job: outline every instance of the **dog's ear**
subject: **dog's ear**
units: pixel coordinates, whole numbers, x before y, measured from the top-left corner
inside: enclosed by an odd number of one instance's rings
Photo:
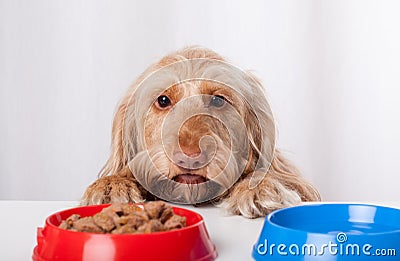
[[[274,154],[274,157],[268,173],[266,174],[272,176],[270,177],[275,179],[281,184],[288,189],[296,192],[300,197],[302,201],[320,201],[321,199],[319,192],[308,182],[301,176],[299,170],[286,159],[282,155],[277,149]]]
[[[125,172],[129,172],[128,163],[129,159],[133,158],[136,151],[134,147],[135,138],[137,134],[135,121],[135,117],[129,117],[129,113],[128,109],[133,106],[132,103],[132,98],[130,94],[133,88],[132,87],[128,94],[123,99],[120,103],[114,117],[112,129],[111,154],[109,158],[101,170],[98,176],[130,174]],[[129,136],[129,140],[125,138]],[[126,128],[127,125],[130,128]]]
[[[153,64],[142,73],[133,83],[120,103],[114,117],[112,129],[111,154],[108,160],[100,171],[99,176],[103,176],[116,174],[121,175],[132,175],[128,165],[130,160],[132,160],[138,151],[139,141],[143,147],[145,142],[140,140],[139,135],[137,123],[139,120],[137,119],[138,115],[143,115],[143,112],[139,112],[139,107],[135,105],[139,95],[138,93],[139,87],[147,76],[162,66],[159,64]]]
[[[300,196],[303,201],[311,201],[320,200],[320,195],[314,187],[302,178],[297,168],[284,158],[279,151],[275,149],[275,126],[273,116],[260,81],[253,76],[251,82],[254,95],[245,98],[252,100],[246,100],[245,108],[245,115],[244,119],[246,124],[250,145],[250,157],[246,172],[250,177],[249,188],[254,188],[265,178],[271,178],[275,179],[283,185],[287,189],[295,191]]]
[[[249,78],[247,79],[248,89],[252,90],[245,96],[244,107],[245,108],[243,117],[246,127],[247,134],[250,145],[249,160],[244,173],[251,174],[251,182],[250,186],[254,187],[258,185],[264,177],[271,163],[274,156],[275,140],[275,129],[274,120],[264,92],[264,90],[259,80],[249,73],[248,74]]]

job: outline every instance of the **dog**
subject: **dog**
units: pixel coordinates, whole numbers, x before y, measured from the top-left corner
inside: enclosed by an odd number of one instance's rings
[[[286,160],[280,151],[275,148],[275,125],[262,84],[254,75],[230,64],[223,57],[211,50],[195,46],[185,48],[169,54],[148,68],[130,87],[118,107],[113,123],[112,132],[112,153],[99,174],[99,178],[87,188],[80,204],[86,205],[121,202],[142,202],[146,200],[159,199],[182,204],[200,204],[210,202],[225,209],[230,213],[250,218],[262,217],[274,210],[299,204],[304,201],[320,201],[320,196],[317,190],[299,174],[299,170]]]

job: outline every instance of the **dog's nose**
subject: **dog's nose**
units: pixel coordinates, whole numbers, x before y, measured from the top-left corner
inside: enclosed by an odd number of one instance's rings
[[[183,168],[188,169],[198,169],[204,167],[207,161],[207,156],[204,152],[193,154],[189,156],[182,152],[182,151],[178,151],[173,154],[173,159],[174,163]]]

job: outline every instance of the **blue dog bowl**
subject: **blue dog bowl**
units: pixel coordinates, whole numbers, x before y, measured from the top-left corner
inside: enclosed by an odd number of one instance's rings
[[[388,207],[360,204],[313,204],[287,208],[275,211],[267,216],[259,238],[253,249],[252,255],[255,260],[259,261],[263,260],[272,261],[287,260],[304,261],[324,260],[328,261],[363,260],[400,261],[400,210]]]

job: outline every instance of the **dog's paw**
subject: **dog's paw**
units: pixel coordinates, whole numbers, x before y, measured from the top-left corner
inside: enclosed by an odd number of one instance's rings
[[[247,218],[252,218],[263,217],[277,209],[297,205],[301,203],[301,198],[297,191],[291,190],[282,185],[279,181],[272,179],[265,180],[255,188],[249,189],[249,179],[244,179],[235,185],[227,196],[219,205],[227,210],[228,213],[236,215],[242,215]]]
[[[144,201],[139,189],[136,183],[132,180],[128,178],[115,175],[105,176],[100,178],[88,187],[81,201],[81,205],[92,205],[110,203],[126,203],[131,202],[136,203]]]

